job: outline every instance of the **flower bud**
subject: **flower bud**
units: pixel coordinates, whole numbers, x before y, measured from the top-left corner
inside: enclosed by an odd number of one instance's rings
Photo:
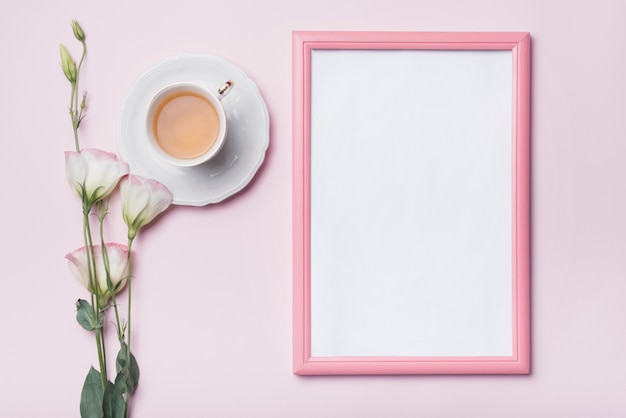
[[[61,63],[63,71],[68,80],[73,83],[76,82],[77,75],[76,64],[67,50],[61,43],[60,45],[60,49]]]
[[[81,42],[85,40],[85,36],[84,32],[82,28],[76,20],[72,20],[71,24],[75,38],[80,41],[82,41]]]

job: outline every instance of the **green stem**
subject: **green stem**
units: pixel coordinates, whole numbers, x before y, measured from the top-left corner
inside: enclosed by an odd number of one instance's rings
[[[96,343],[98,353],[98,357],[101,373],[100,372],[101,381],[103,392],[106,388],[107,382],[106,371],[106,367],[103,350],[104,345],[103,340],[102,327],[95,330]]]
[[[129,375],[130,377],[131,363],[131,313],[132,291],[131,268],[131,256],[132,246],[134,238],[129,237],[128,242],[127,267],[128,271],[127,282],[128,301],[127,305],[128,309],[127,316],[127,356],[126,363],[129,370]],[[131,394],[128,390],[125,402],[126,403],[125,410],[125,418],[129,418],[129,407]]]
[[[76,114],[76,110],[74,104],[77,91],[77,82],[71,82],[71,88],[70,107],[69,109],[72,122],[73,131],[74,135],[75,148],[76,152],[80,152],[79,138],[78,131],[78,126]]]
[[[88,216],[91,208],[84,204],[83,211],[83,230],[88,267],[90,290],[92,294],[92,307],[95,318],[100,318],[101,300],[97,283],[95,259],[91,229]],[[104,327],[95,330],[95,333],[102,386],[104,391],[106,388],[107,381],[106,358],[106,353],[104,341]]]
[[[89,284],[93,313],[96,318],[100,318],[100,312],[104,307],[98,284],[94,250],[91,229],[89,221],[89,214],[91,211],[91,205],[87,203],[87,198],[83,195],[83,235],[88,266]],[[71,91],[69,112],[71,117],[74,136],[75,148],[76,152],[80,152],[79,133],[78,134],[79,126],[83,116],[83,106],[78,101],[78,80],[81,68],[84,61],[87,49],[85,41],[81,41],[83,50],[79,64],[76,71],[76,79],[71,84]],[[104,337],[104,326],[95,329],[95,334],[100,370],[102,389],[105,390],[107,385],[106,348]],[[107,251],[103,242],[103,251]],[[101,237],[102,235],[102,225],[101,227]]]
[[[78,137],[78,127],[76,123],[74,122],[73,121],[73,126],[75,141],[75,146],[76,152],[80,152],[80,147]]]
[[[107,283],[107,287],[110,293],[115,315],[116,323],[120,345],[123,343],[124,335],[120,320],[118,306],[116,300],[115,290],[112,285],[110,271],[110,265],[108,253],[104,239],[104,232],[103,228],[104,220],[106,216],[108,208],[108,198],[106,202],[102,201],[97,203],[98,207],[99,231],[101,242],[103,260],[105,268]]]
[[[76,81],[78,84],[78,79],[82,65],[84,61],[86,54],[87,50],[86,43],[83,39],[81,42],[83,49],[82,53],[81,58],[77,67],[76,76]]]
[[[76,72],[76,80],[72,83],[70,103],[70,113],[71,117],[74,136],[75,146],[76,152],[80,151],[79,137],[78,132],[79,127],[82,117],[83,110],[78,101],[78,82],[81,68],[85,58],[87,49],[85,41],[81,41],[83,46],[83,50],[81,58],[78,66]]]
[[[81,58],[77,67],[76,74],[76,85],[78,88],[81,68],[83,64],[85,57],[87,48],[86,47],[86,43],[83,41],[81,41],[83,48]],[[76,91],[73,100],[74,98],[74,108],[77,113],[79,108],[78,95],[79,97],[78,91]],[[76,123],[78,126],[80,122],[80,120],[77,116]]]

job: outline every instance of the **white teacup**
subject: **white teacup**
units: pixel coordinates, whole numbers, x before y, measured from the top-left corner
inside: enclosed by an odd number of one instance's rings
[[[151,150],[164,161],[175,166],[190,167],[198,165],[208,161],[217,155],[225,143],[227,127],[225,113],[221,100],[230,90],[233,86],[233,81],[228,81],[219,88],[216,94],[203,86],[195,83],[183,82],[169,85],[158,92],[149,103],[146,122],[146,127]]]

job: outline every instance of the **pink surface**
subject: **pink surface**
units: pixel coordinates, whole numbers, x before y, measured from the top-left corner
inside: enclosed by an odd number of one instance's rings
[[[530,315],[529,284],[530,212],[529,173],[530,34],[526,33],[398,32],[298,32],[293,35],[293,158],[294,162],[293,183],[294,254],[293,259],[294,337],[294,373],[303,375],[364,374],[525,374],[530,372]],[[311,176],[311,96],[312,84],[311,53],[317,49],[405,49],[412,50],[435,49],[486,50],[493,49],[512,51],[512,102],[513,113],[511,135],[512,152],[511,195],[512,265],[510,278],[512,285],[512,320],[511,357],[358,357],[318,358],[312,356],[311,327]]]
[[[3,54],[0,83],[1,190],[0,213],[2,284],[0,362],[1,382],[0,413],[2,417],[77,417],[80,387],[90,364],[97,362],[93,339],[74,322],[74,301],[86,295],[68,270],[64,254],[80,246],[80,205],[64,180],[63,152],[73,146],[66,106],[70,91],[59,66],[58,43],[63,42],[77,53],[68,21],[75,17],[83,24],[91,47],[83,81],[91,99],[83,137],[87,146],[116,151],[116,117],[123,97],[135,77],[162,57],[187,52],[217,54],[242,68],[260,87],[271,116],[271,142],[266,161],[253,182],[239,195],[219,205],[202,208],[176,207],[138,238],[134,247],[139,254],[134,285],[133,344],[143,372],[134,407],[134,418],[203,417],[622,417],[626,408],[626,303],[626,264],[625,128],[626,64],[624,53],[626,3],[620,0],[576,1],[552,0],[440,0],[371,0],[359,3],[340,1],[235,0],[218,4],[188,0],[175,2],[136,0],[104,3],[62,0],[54,2],[3,2],[0,6],[0,46]],[[527,31],[532,34],[531,189],[532,374],[525,376],[495,376],[297,377],[291,373],[291,33],[295,30],[419,31]],[[125,240],[118,214],[111,215],[111,239]]]

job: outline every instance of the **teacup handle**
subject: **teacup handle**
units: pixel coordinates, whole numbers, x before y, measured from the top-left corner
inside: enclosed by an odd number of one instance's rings
[[[217,91],[218,93],[218,99],[221,100],[225,97],[232,88],[234,86],[234,82],[231,80],[229,80],[219,87]]]

